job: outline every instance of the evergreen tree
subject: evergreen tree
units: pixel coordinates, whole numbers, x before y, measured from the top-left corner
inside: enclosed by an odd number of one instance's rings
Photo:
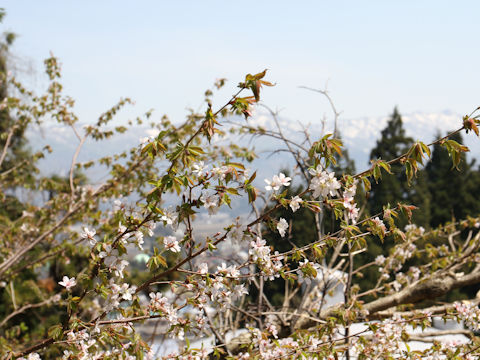
[[[411,190],[407,185],[405,172],[402,164],[393,164],[391,170],[393,174],[382,173],[382,179],[377,183],[373,181],[368,203],[370,214],[374,214],[382,211],[382,204],[389,204],[393,206],[400,201],[406,201],[410,198]],[[396,107],[386,126],[381,133],[381,138],[377,140],[375,148],[371,150],[370,159],[381,159],[387,161],[395,158],[406,152],[413,142],[412,138],[406,136],[401,116]]]
[[[479,170],[474,170],[475,160],[467,161],[465,153],[462,153],[458,173],[454,174],[455,169],[452,169],[452,161],[446,149],[440,145],[435,145],[433,149],[431,161],[426,165],[426,173],[428,177],[428,186],[432,201],[430,226],[434,227],[454,219],[460,219],[464,218],[468,215],[473,215],[477,216],[480,211],[480,194],[478,190],[480,181]],[[458,133],[451,137],[452,140],[462,143],[462,136]]]
[[[25,140],[24,135],[25,127],[21,126],[13,120],[7,109],[0,109],[0,154],[2,153],[6,143],[9,132],[15,126],[6,155],[3,161],[0,165],[0,175],[13,167],[20,161],[26,157],[29,153],[25,148]],[[8,32],[2,34],[0,41],[0,104],[8,97],[8,85],[6,79],[8,71],[8,60],[9,48],[12,44],[15,38],[14,33]],[[10,194],[3,192],[7,189],[0,189],[0,199],[2,202],[2,206],[0,210],[0,223],[2,216],[6,216],[9,220],[13,220],[17,218],[21,215],[22,205],[16,197]],[[5,16],[5,10],[0,8],[0,24]],[[6,176],[14,176],[14,173],[6,173]]]

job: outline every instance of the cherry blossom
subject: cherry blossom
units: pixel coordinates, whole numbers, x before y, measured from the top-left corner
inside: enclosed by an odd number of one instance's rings
[[[68,291],[77,284],[75,279],[74,277],[70,278],[67,276],[63,276],[63,277],[62,281],[58,282],[60,285],[65,287],[67,291]]]
[[[296,212],[300,207],[300,206],[303,202],[303,200],[297,195],[290,200],[289,204],[290,208],[291,206],[292,212]]]
[[[334,172],[320,171],[319,172],[318,167],[316,170],[310,169],[310,174],[315,175],[311,180],[309,187],[310,190],[313,190],[313,197],[316,198],[320,197],[325,198],[328,196],[333,196],[337,195],[337,190],[341,188],[341,185],[335,177]]]
[[[282,237],[284,237],[287,229],[288,229],[288,225],[289,226],[287,222],[284,218],[280,218],[279,222],[277,224],[277,229]]]
[[[166,236],[165,238],[164,236],[163,242],[165,246],[166,249],[171,251],[175,253],[177,253],[181,251],[181,249],[178,242],[174,236]]]
[[[90,230],[86,227],[85,226],[81,235],[81,238],[85,239],[89,239],[88,240],[91,246],[94,246],[97,242],[96,237],[95,239],[96,231],[94,230]]]
[[[291,179],[290,177],[286,177],[283,173],[279,173],[279,175],[274,175],[272,180],[265,179],[266,184],[268,185],[264,187],[267,191],[274,190],[272,191],[277,191],[283,186],[288,187],[290,184]]]

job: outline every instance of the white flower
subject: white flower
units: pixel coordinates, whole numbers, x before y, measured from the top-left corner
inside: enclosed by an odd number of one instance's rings
[[[94,246],[97,242],[96,238],[95,240],[96,231],[94,230],[90,230],[86,227],[85,226],[81,235],[81,238],[86,239],[88,239],[91,246]]]
[[[275,325],[270,323],[267,323],[266,326],[266,330],[273,335],[276,340],[278,337],[278,331]]]
[[[143,250],[143,246],[142,246],[144,242],[144,236],[142,232],[140,231],[136,231],[134,235],[135,235],[135,242],[140,249],[141,250]]]
[[[115,212],[122,210],[126,209],[125,208],[125,204],[124,204],[118,199],[114,201],[113,210]]]
[[[216,167],[211,170],[211,171],[213,175],[213,179],[216,179],[225,180],[227,173],[231,172],[230,167],[226,166],[222,166],[220,167]]]
[[[251,241],[250,245],[249,254],[253,257],[253,261],[257,261],[259,259],[262,261],[267,261],[270,253],[270,248],[266,245],[266,241],[262,239],[258,236],[255,241]]]
[[[283,218],[280,218],[279,222],[277,224],[277,229],[282,237],[286,236],[285,235],[286,230],[288,229],[288,225],[287,221]]]
[[[208,264],[206,263],[201,263],[198,267],[200,275],[201,274],[207,274],[208,272]]]
[[[163,241],[165,248],[173,252],[177,253],[181,251],[181,249],[178,242],[174,236],[166,236]]]
[[[174,225],[178,217],[175,211],[172,207],[168,207],[170,208],[166,209],[162,212],[165,214],[161,216],[160,220],[164,221],[166,225],[171,225],[173,229],[174,228],[176,227]]]
[[[356,193],[357,188],[356,179],[354,184],[344,190],[343,195],[344,201],[352,202]]]
[[[208,210],[209,214],[210,215],[215,214],[218,210],[220,198],[217,194],[209,195],[207,195],[203,194],[200,199],[204,204],[204,207]]]
[[[296,212],[300,207],[300,205],[303,201],[298,195],[294,197],[290,200],[289,206],[291,207],[292,211],[292,212]]]
[[[248,290],[245,286],[244,284],[234,285],[234,291],[233,295],[238,298],[242,297],[244,294],[248,294]]]
[[[290,177],[286,177],[283,173],[278,174],[280,175],[274,175],[272,179],[272,180],[265,179],[266,184],[268,185],[264,188],[268,191],[272,190],[275,191],[279,190],[281,186],[289,187],[291,179]]]
[[[225,274],[227,276],[232,277],[236,277],[240,275],[240,272],[236,269],[234,265],[227,267],[225,263],[222,263],[222,265],[217,267],[218,272],[221,273]]]
[[[206,167],[203,161],[199,161],[199,162],[193,164],[192,167],[192,172],[198,176],[198,177],[202,177],[205,175],[205,171]]]
[[[156,293],[151,292],[149,295],[150,299],[151,297],[150,306],[151,308],[156,311],[168,312],[169,308],[168,299],[158,292]]]
[[[282,187],[283,186],[288,187],[290,184],[291,179],[290,177],[286,177],[283,173],[279,173],[279,174],[276,179],[275,179],[275,175],[274,178]]]
[[[69,276],[63,276],[63,281],[57,282],[62,286],[64,286],[67,290],[68,291],[73,287],[76,285],[76,281],[74,277],[70,278],[67,277]]]
[[[329,195],[334,197],[337,193],[337,190],[340,189],[341,185],[335,177],[333,172],[321,171],[317,168],[316,170],[311,169],[309,170],[312,175],[315,174],[315,177],[313,177],[310,184],[309,189],[314,191],[313,196],[314,198],[318,198],[320,195],[323,199]]]
[[[351,220],[353,224],[356,224],[359,213],[359,209],[357,208],[355,203],[351,204],[347,204],[345,207],[347,218]]]
[[[375,261],[376,265],[380,266],[381,265],[385,262],[386,258],[382,255],[378,255],[375,259]]]
[[[27,360],[41,360],[41,358],[39,354],[37,353],[32,353],[28,355]]]

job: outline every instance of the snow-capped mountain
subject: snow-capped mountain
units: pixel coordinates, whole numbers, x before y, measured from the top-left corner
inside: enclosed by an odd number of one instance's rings
[[[31,129],[27,132],[27,136],[33,149],[39,149],[48,144],[52,147],[53,153],[39,163],[41,170],[48,174],[66,175],[69,170],[72,158],[78,144],[78,141],[70,129],[55,123],[45,125],[40,129]],[[357,170],[362,170],[368,167],[370,150],[374,147],[382,129],[386,126],[389,116],[382,117],[367,117],[352,119],[339,119],[338,127],[345,145],[356,164]],[[260,156],[250,167],[252,171],[258,170],[257,178],[262,180],[266,177],[270,177],[281,169],[291,167],[294,163],[292,158],[287,152],[273,152],[285,146],[281,140],[268,137],[257,138],[253,140],[246,136],[240,138],[236,135],[229,134],[222,142],[226,143],[233,141],[238,144],[253,145]],[[456,129],[462,125],[462,115],[447,111],[437,113],[426,113],[418,112],[402,115],[407,135],[427,143],[433,140],[439,133],[443,135],[448,131]],[[86,141],[79,154],[78,161],[83,162],[114,154],[140,144],[140,139],[146,136],[156,135],[155,130],[145,127],[135,127],[123,134],[116,135],[110,139],[97,143],[90,139]],[[303,124],[280,117],[277,119],[284,135],[300,143],[304,140],[303,132],[306,127],[311,141],[318,139],[325,133],[332,132],[334,126],[331,122],[311,124]],[[275,123],[270,115],[264,112],[257,111],[253,117],[249,119],[247,123],[240,117],[234,121],[253,126],[260,126],[266,129],[276,129]],[[480,153],[480,140],[473,134],[464,134],[464,143],[470,147],[470,157],[477,157]],[[92,181],[99,181],[104,175],[101,169],[95,168],[87,174]]]

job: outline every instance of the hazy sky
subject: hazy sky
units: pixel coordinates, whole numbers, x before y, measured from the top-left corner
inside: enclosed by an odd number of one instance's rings
[[[225,91],[219,94],[217,105],[235,91],[235,86],[247,74],[269,69],[268,79],[277,83],[276,87],[265,89],[263,98],[270,107],[283,109],[283,115],[295,120],[315,122],[329,111],[326,103],[319,95],[299,89],[299,85],[322,88],[328,79],[331,94],[346,119],[389,114],[396,104],[403,113],[416,111],[435,112],[447,109],[460,113],[469,112],[480,103],[480,29],[478,23],[480,2],[476,1],[251,1],[33,1],[6,0],[1,3],[8,13],[2,28],[19,34],[12,53],[20,60],[19,70],[38,87],[46,82],[42,74],[42,61],[51,51],[62,60],[65,88],[77,101],[77,109],[83,121],[89,122],[122,96],[132,97],[136,102],[135,113],[141,113],[151,108],[178,121],[183,118],[188,107],[198,109],[202,105],[203,93],[217,77],[225,77],[229,80]]]

